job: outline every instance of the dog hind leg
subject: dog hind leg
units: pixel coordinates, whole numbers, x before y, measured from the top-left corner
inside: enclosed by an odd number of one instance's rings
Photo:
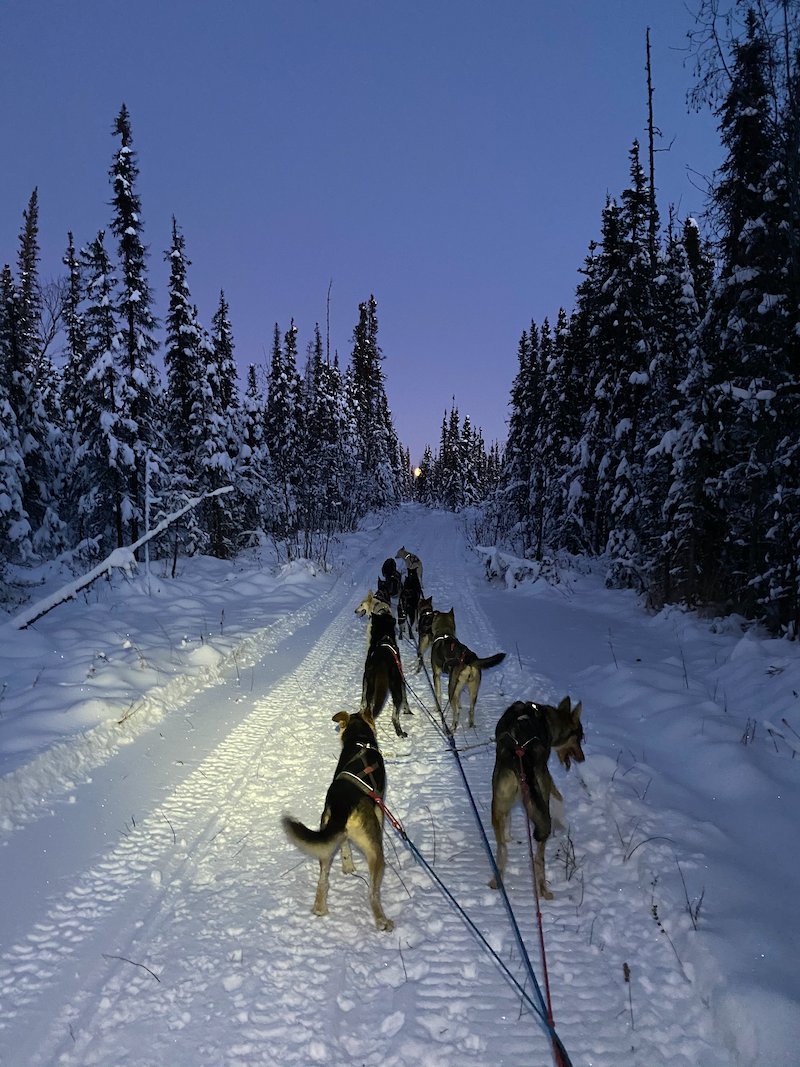
[[[391,931],[394,927],[394,922],[385,915],[382,906],[380,893],[385,866],[383,851],[383,821],[376,808],[362,822],[361,818],[356,825],[351,825],[351,835],[354,842],[366,857],[370,876],[370,903],[376,925],[379,930]]]
[[[491,819],[496,842],[496,865],[501,877],[504,877],[507,858],[507,842],[510,811],[518,792],[518,786],[516,776],[507,772],[498,772],[496,769],[493,778]],[[496,889],[498,884],[494,875],[489,883],[490,888]]]
[[[344,874],[354,874],[356,870],[349,841],[345,840],[341,847],[342,865],[342,870]]]
[[[329,884],[329,875],[333,857],[332,853],[328,856],[320,859],[320,873],[314,903],[312,910],[313,914],[320,916],[324,916],[328,914],[327,900]]]
[[[479,690],[481,682],[481,673],[479,668],[472,666],[468,669],[467,686],[470,700],[469,713],[469,727],[475,729],[475,709]]]
[[[534,864],[536,880],[540,897],[548,900],[553,899],[553,894],[548,888],[546,884],[545,873],[545,852],[546,838],[537,843],[537,849]]]

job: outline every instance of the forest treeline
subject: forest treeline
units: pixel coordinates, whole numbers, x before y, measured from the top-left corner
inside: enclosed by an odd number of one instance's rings
[[[269,538],[287,555],[324,557],[331,535],[352,528],[368,510],[395,505],[410,493],[410,457],[397,438],[385,392],[376,303],[372,296],[359,306],[347,369],[330,357],[317,325],[301,366],[294,321],[283,331],[276,324],[268,367],[249,366],[243,386],[238,379],[231,322],[224,291],[208,330],[201,323],[190,293],[185,239],[175,220],[165,257],[169,267],[168,309],[159,341],[148,274],[130,116],[124,104],[113,125],[118,144],[110,170],[112,197],[109,225],[78,251],[69,233],[64,259],[65,279],[44,286],[39,279],[38,194],[32,192],[19,236],[16,277],[6,265],[0,287],[0,567],[70,556],[91,560],[138,539],[145,530],[199,496],[231,484],[235,491],[206,499],[153,548],[163,554],[208,552],[224,558]]]
[[[698,25],[698,97],[715,108],[725,158],[711,188],[708,218],[714,241],[703,237],[695,219],[659,218],[652,168],[644,168],[639,143],[632,143],[629,187],[604,205],[600,240],[590,245],[572,312],[559,311],[554,322],[531,323],[519,340],[518,371],[512,387],[509,432],[499,486],[489,505],[491,535],[540,560],[560,551],[606,556],[608,583],[643,590],[654,607],[673,601],[763,620],[777,633],[800,634],[800,18],[800,7],[782,1],[735,6],[743,22],[719,20],[718,3],[702,4]],[[726,25],[731,34],[726,50],[719,47]]]
[[[397,438],[386,393],[374,296],[358,307],[348,365],[342,368],[317,326],[301,360],[295,324],[275,329],[268,367],[250,366],[239,383],[225,292],[208,329],[201,324],[189,290],[186,241],[175,220],[165,257],[169,266],[168,308],[160,340],[148,278],[130,116],[123,105],[114,125],[111,218],[80,250],[68,235],[62,280],[44,285],[39,278],[37,191],[24,211],[16,262],[0,278],[0,571],[49,558],[100,558],[197,497],[229,484],[235,492],[207,499],[170,530],[156,550],[167,556],[202,551],[226,557],[269,538],[286,554],[324,557],[332,535],[354,527],[365,513],[411,498],[455,509],[481,505],[487,537],[538,560],[579,552],[605,559],[609,583],[643,591],[655,607],[670,601],[763,620],[776,632],[798,636],[800,624],[800,12],[787,0],[735,3],[724,21],[715,0],[701,0],[696,32],[697,102],[715,108],[724,154],[702,221],[659,213],[653,144],[631,146],[628,186],[602,210],[599,241],[591,241],[572,309],[525,327],[518,344],[518,371],[511,387],[508,441],[502,451],[452,405],[443,417],[437,450],[428,446],[414,478],[408,452]]]

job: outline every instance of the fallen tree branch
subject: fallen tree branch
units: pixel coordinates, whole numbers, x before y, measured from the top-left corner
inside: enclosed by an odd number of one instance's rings
[[[115,568],[129,570],[136,565],[135,552],[150,540],[161,533],[179,518],[206,499],[219,496],[233,491],[233,486],[225,486],[192,499],[182,508],[164,518],[150,531],[131,545],[115,549],[103,562],[81,577],[66,585],[49,597],[41,600],[9,620],[8,625],[16,629],[24,629],[59,605],[75,598],[77,594],[98,579]]]

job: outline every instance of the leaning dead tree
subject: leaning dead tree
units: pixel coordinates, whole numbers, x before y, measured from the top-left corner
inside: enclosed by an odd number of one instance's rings
[[[64,586],[54,594],[37,602],[10,620],[8,625],[16,629],[25,629],[59,605],[75,598],[79,592],[86,588],[99,578],[115,569],[129,571],[136,566],[135,552],[152,539],[160,534],[181,517],[207,499],[220,496],[233,491],[233,486],[229,485],[203,494],[191,500],[179,510],[165,517],[153,528],[131,545],[115,549],[105,560],[83,576]]]

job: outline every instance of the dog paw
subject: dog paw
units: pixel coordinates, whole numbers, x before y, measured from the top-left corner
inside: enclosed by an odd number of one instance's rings
[[[497,882],[495,877],[492,877],[488,883],[488,887],[494,890],[497,890]]]
[[[410,708],[406,707],[403,712],[403,714],[408,715],[412,715],[414,714],[412,710]]]
[[[383,917],[376,919],[376,925],[379,930],[390,932],[394,929],[394,921],[384,916]]]
[[[539,891],[540,895],[543,899],[550,900],[554,899],[554,893],[545,886],[541,886]]]
[[[398,737],[405,738],[408,736],[407,732],[403,730],[398,726],[400,725],[395,725],[396,733]]]
[[[312,909],[312,914],[319,916],[325,916],[328,914],[328,910],[327,906],[323,905],[316,905],[316,903]]]

